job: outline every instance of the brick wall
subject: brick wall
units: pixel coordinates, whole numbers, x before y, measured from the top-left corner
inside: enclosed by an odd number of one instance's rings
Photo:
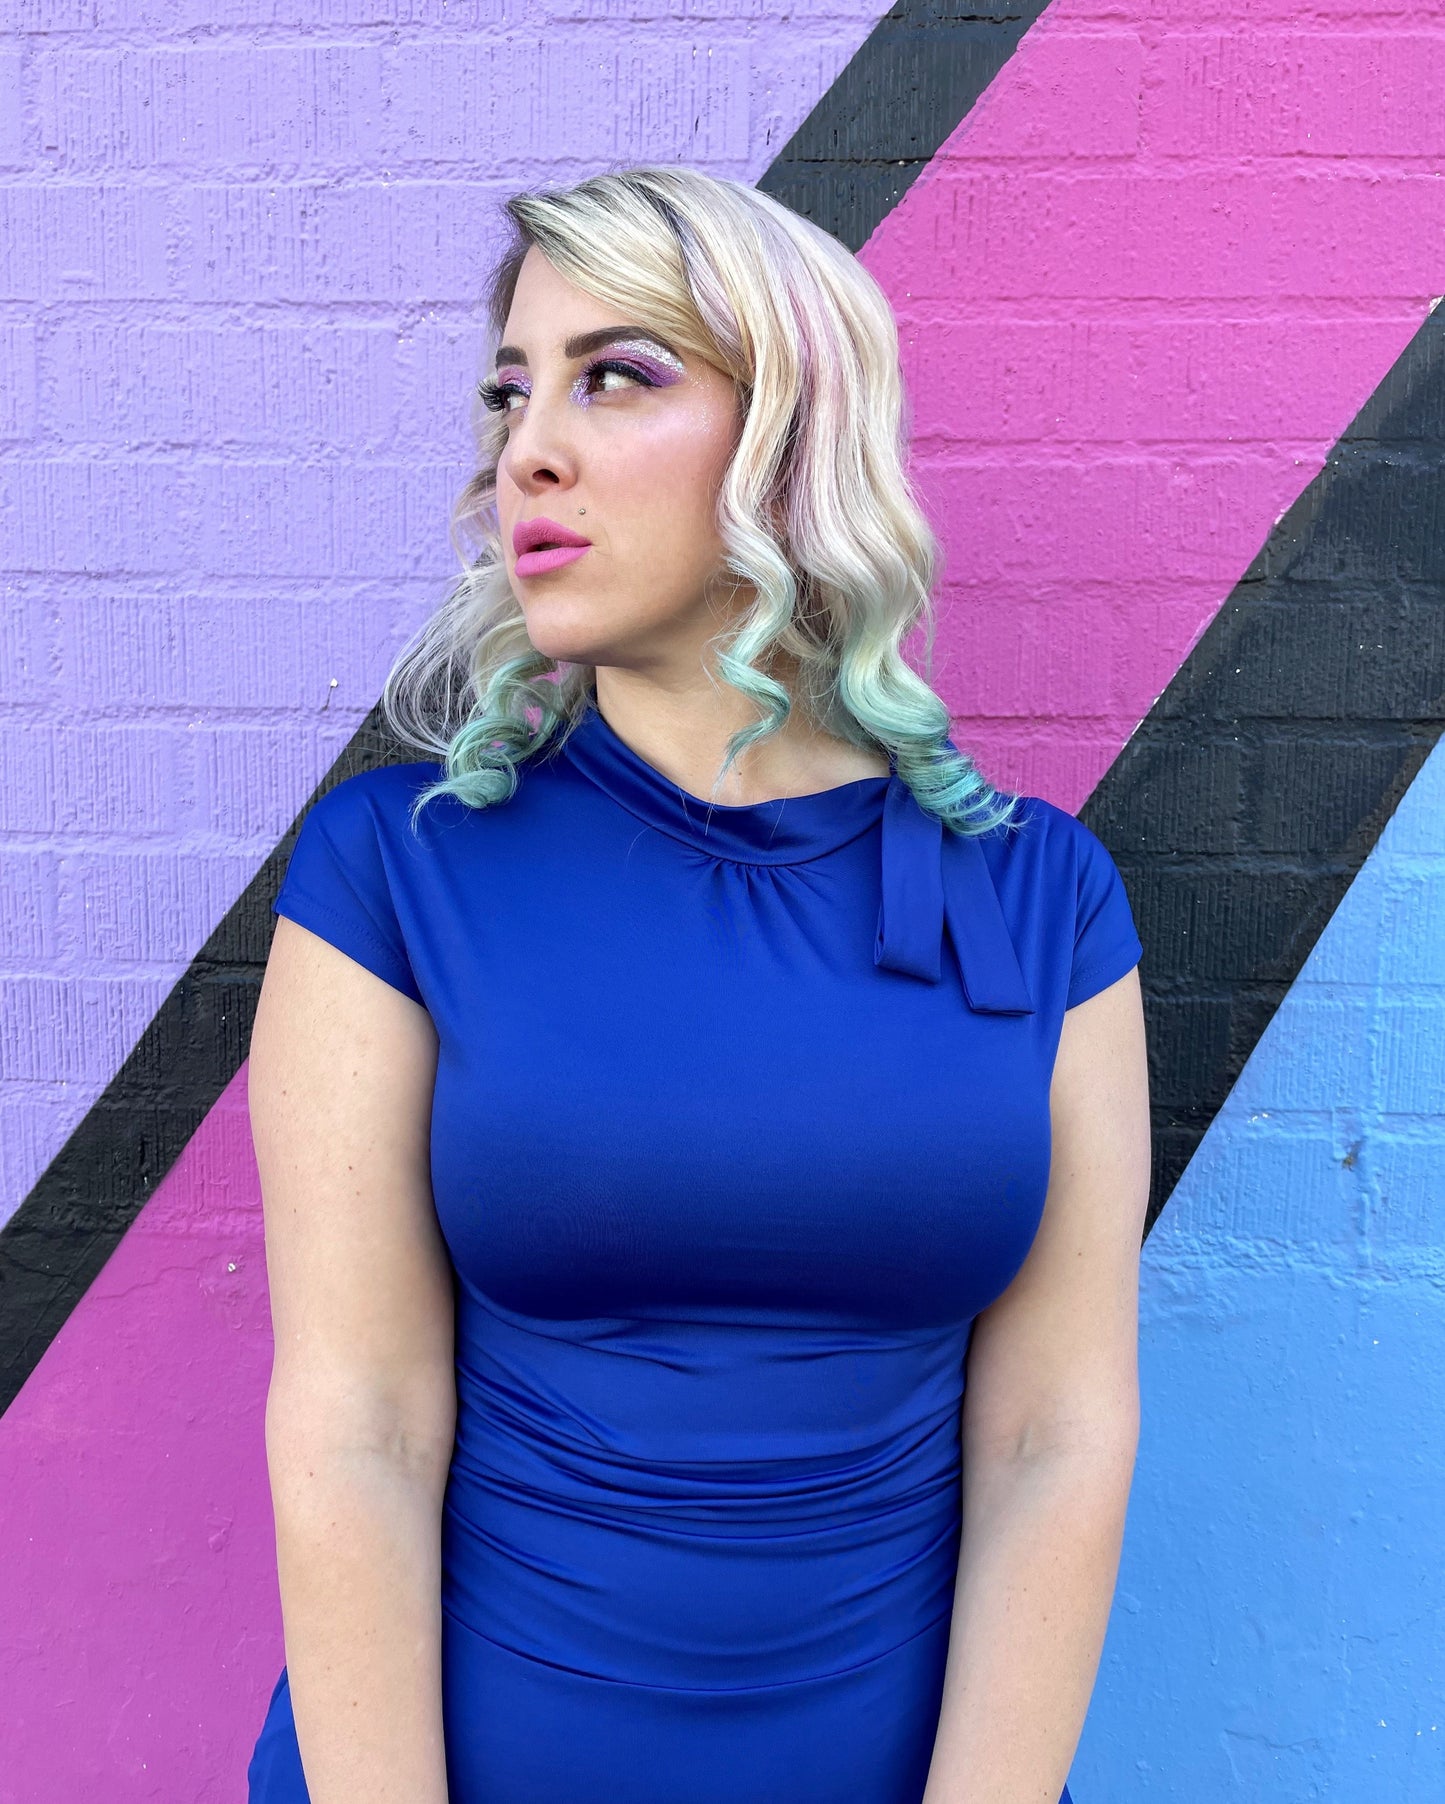
[[[1144,1251],[1145,1434],[1115,1617],[1072,1785],[1077,1799],[1427,1798],[1442,1788],[1429,1678],[1445,1647],[1433,1538],[1442,1448],[1440,1291],[1445,903],[1438,738],[1445,653],[1438,554],[1442,366],[1429,308],[1445,287],[1445,21],[1389,3],[1056,0],[1052,6],[867,9],[722,0],[331,0],[14,0],[0,23],[0,946],[0,1341],[20,1389],[0,1424],[0,1548],[21,1612],[0,1656],[10,1721],[0,1804],[234,1798],[281,1654],[260,1426],[270,1336],[242,1061],[275,877],[293,821],[366,720],[394,651],[445,590],[447,509],[465,474],[482,289],[503,194],[619,161],[679,160],[793,193],[858,250],[897,308],[914,411],[916,472],[947,551],[935,679],[990,776],[1090,812],[1126,870],[1146,947],[1163,1208]],[[1258,627],[1283,615],[1281,571],[1318,606],[1286,653]],[[1208,877],[1222,902],[1201,916],[1168,899]]]

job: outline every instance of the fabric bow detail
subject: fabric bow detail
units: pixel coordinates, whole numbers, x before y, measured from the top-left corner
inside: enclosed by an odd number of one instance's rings
[[[977,1013],[1027,1015],[1035,1012],[982,848],[976,840],[945,832],[942,821],[922,808],[895,770],[886,791],[882,823],[882,890],[874,957],[875,965],[934,983],[940,982],[945,923],[969,1005]]]

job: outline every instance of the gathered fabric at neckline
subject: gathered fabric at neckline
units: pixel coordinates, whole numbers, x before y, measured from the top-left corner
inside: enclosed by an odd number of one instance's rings
[[[562,750],[574,766],[627,811],[673,838],[718,858],[752,864],[788,864],[812,860],[847,844],[880,822],[892,776],[865,777],[822,791],[742,805],[715,803],[687,792],[640,755],[617,734],[592,702],[563,741]]]
[[[1029,1014],[1034,1010],[979,839],[945,832],[940,817],[923,809],[889,757],[890,775],[859,779],[821,792],[743,805],[714,804],[684,791],[622,740],[591,702],[561,744],[573,767],[634,817],[702,853],[737,864],[784,866],[819,858],[880,827],[880,897],[872,961],[883,970],[936,985],[941,979],[943,946],[951,940],[967,1001],[978,1013]]]

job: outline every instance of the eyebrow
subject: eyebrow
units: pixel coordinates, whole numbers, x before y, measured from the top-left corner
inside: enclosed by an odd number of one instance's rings
[[[624,340],[645,340],[671,356],[681,359],[679,353],[654,333],[635,327],[608,327],[576,335],[566,340],[563,349],[565,358],[574,360],[608,344]],[[527,365],[528,360],[524,351],[518,346],[504,345],[498,348],[494,360],[497,365],[508,363]]]

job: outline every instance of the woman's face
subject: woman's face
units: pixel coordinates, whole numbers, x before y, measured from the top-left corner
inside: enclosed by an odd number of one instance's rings
[[[533,645],[547,657],[662,672],[696,665],[702,645],[719,627],[723,603],[735,604],[735,579],[720,570],[723,547],[715,522],[718,491],[742,426],[731,378],[692,354],[685,355],[564,280],[534,246],[523,260],[492,380],[508,434],[496,477],[503,557]],[[513,534],[533,530],[545,547],[544,519],[591,543],[570,560],[520,548]]]

